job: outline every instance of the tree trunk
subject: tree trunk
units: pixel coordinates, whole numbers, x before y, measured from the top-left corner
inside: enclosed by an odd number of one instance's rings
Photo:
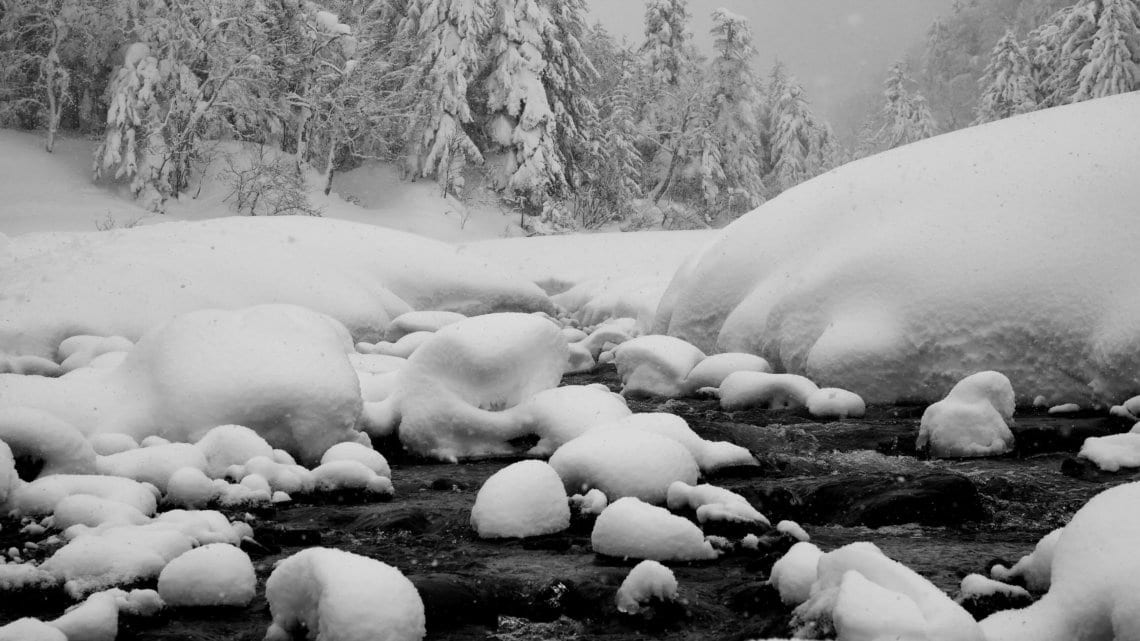
[[[331,191],[335,170],[334,161],[337,144],[337,139],[334,137],[329,144],[329,150],[326,163],[324,194],[328,196]]]
[[[666,174],[662,180],[651,195],[652,201],[656,205],[666,192],[672,183],[679,163],[680,154],[674,151],[671,156],[670,163]]]

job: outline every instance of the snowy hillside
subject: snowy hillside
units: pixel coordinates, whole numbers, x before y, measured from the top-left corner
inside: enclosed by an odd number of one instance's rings
[[[657,330],[688,339],[704,350],[748,351],[764,356],[779,368],[806,375],[821,384],[847,388],[874,402],[914,399],[936,400],[958,377],[992,368],[1007,374],[1022,402],[1042,394],[1052,403],[1118,400],[1140,388],[1140,304],[1135,294],[1140,279],[1135,241],[1139,236],[1140,168],[1140,94],[1134,93],[1027,115],[938,137],[850,164],[790,191],[729,226],[694,265],[675,276],[656,319]]]

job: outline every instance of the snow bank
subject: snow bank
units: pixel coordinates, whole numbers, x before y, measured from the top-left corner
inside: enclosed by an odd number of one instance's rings
[[[634,338],[619,345],[614,352],[618,373],[622,380],[622,394],[626,396],[651,396],[678,397],[683,396],[689,392],[685,380],[691,370],[705,358],[705,354],[689,343],[669,336],[651,335]]]
[[[591,535],[592,548],[597,553],[615,557],[645,559],[661,561],[676,560],[697,560],[716,559],[717,553],[709,543],[705,541],[701,529],[686,519],[673,515],[666,509],[648,504],[634,497],[625,497],[615,501],[603,510],[595,522]]]
[[[0,270],[0,315],[7,321],[0,329],[0,353],[54,357],[60,341],[74,335],[121,336],[135,340],[149,329],[181,313],[204,308],[234,309],[264,303],[293,303],[327,314],[347,325],[356,340],[379,340],[393,316],[417,309],[445,310],[473,314],[504,310],[554,310],[541,289],[482,262],[462,257],[454,247],[405,233],[365,225],[311,217],[232,217],[193,223],[174,222],[125,230],[66,235],[54,238],[28,236],[11,239],[11,257]]]
[[[1051,587],[1041,599],[1027,608],[997,613],[980,622],[988,641],[1103,641],[1140,638],[1140,611],[1136,606],[1136,595],[1140,593],[1140,555],[1136,554],[1136,542],[1140,537],[1140,513],[1134,508],[1140,501],[1140,483],[1134,482],[1106,490],[1094,497],[1076,513],[1057,539],[1053,557]]]
[[[691,268],[679,269],[658,311],[654,331],[680,337],[707,351],[743,351],[766,357],[776,369],[805,375],[823,385],[850,389],[872,403],[936,399],[952,382],[979,370],[1002,370],[1022,393],[1088,405],[1097,398],[1125,398],[1140,391],[1140,303],[1128,294],[1140,280],[1140,265],[1134,258],[1140,222],[1135,210],[1140,191],[1134,168],[1140,164],[1139,94],[1133,93],[1037,112],[947,134],[853,162],[788,191],[724,229]]]
[[[90,371],[87,376],[54,379],[0,375],[0,395],[8,403],[32,406],[57,415],[87,434],[122,432],[138,439],[157,434],[178,441],[194,441],[216,426],[236,423],[251,428],[274,445],[313,461],[330,446],[341,441],[361,441],[367,438],[354,429],[362,408],[358,379],[345,353],[351,345],[343,327],[327,316],[292,305],[263,305],[237,311],[202,310],[179,315],[146,333],[118,368],[102,372]],[[145,457],[137,452],[122,452],[115,457]]]
[[[488,478],[478,492],[471,515],[471,524],[481,538],[530,537],[558,532],[570,527],[570,513],[567,495],[557,472],[547,463],[538,461],[523,461],[505,467]]]
[[[698,465],[688,449],[673,439],[638,429],[611,429],[600,428],[591,431],[563,445],[551,457],[549,462],[562,480],[568,492],[582,492],[595,488],[601,490],[611,501],[624,497],[635,497],[649,503],[661,504],[666,503],[668,488],[675,481],[682,481],[690,485],[695,484],[699,474]]]
[[[629,573],[623,581],[616,594],[615,599],[618,611],[627,614],[637,614],[643,605],[653,599],[664,601],[672,601],[677,599],[678,584],[673,572],[665,566],[655,560],[644,560],[637,564]]]
[[[319,638],[340,641],[419,641],[426,635],[424,605],[414,585],[398,570],[380,561],[338,550],[325,548],[310,548],[297,553],[279,562],[267,581],[265,593],[273,620],[265,635],[265,641],[292,641],[296,633],[317,634]]]
[[[971,375],[958,382],[943,400],[929,406],[923,414],[916,446],[920,450],[928,450],[934,457],[978,457],[1004,454],[1013,448],[1015,438],[1007,425],[1012,422],[1014,407],[1014,392],[1008,378],[999,372],[987,371]]]
[[[193,549],[172,560],[160,573],[158,579],[158,593],[166,604],[173,607],[196,606],[226,606],[245,607],[252,601],[256,592],[256,579],[254,567],[248,555],[237,547],[223,543],[215,543]]]

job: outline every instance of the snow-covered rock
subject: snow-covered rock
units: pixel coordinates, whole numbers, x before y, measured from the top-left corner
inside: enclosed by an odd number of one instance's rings
[[[66,497],[78,494],[95,496],[129,505],[146,515],[153,515],[157,507],[157,491],[153,486],[123,477],[88,475],[54,475],[41,477],[32,482],[20,485],[11,494],[9,507],[26,516],[33,516],[51,514],[58,503]]]
[[[25,407],[0,407],[0,441],[7,443],[15,456],[37,460],[43,463],[40,475],[65,474],[90,474],[95,472],[96,454],[88,440],[73,426],[46,411]]]
[[[1053,555],[1051,585],[1048,592],[1039,600],[1026,608],[995,613],[981,622],[987,641],[1106,641],[1140,638],[1140,610],[1137,606],[1137,596],[1140,592],[1140,555],[1136,554],[1135,543],[1140,537],[1140,515],[1135,508],[1140,500],[1140,483],[1133,482],[1106,490],[1094,497],[1076,513],[1057,539]]]
[[[378,475],[374,470],[364,463],[356,460],[334,460],[322,464],[312,470],[312,477],[317,491],[328,492],[339,490],[364,490],[375,495],[390,496],[394,493],[394,488],[390,478]],[[269,492],[275,488],[266,481],[266,498],[269,498]]]
[[[798,605],[808,600],[811,595],[811,588],[818,578],[817,565],[824,553],[814,544],[802,541],[796,543],[773,565],[770,573],[769,582],[778,592],[783,603],[787,605]]]
[[[265,592],[273,620],[265,635],[265,641],[292,641],[297,633],[317,633],[320,639],[340,641],[420,641],[426,635],[424,605],[415,587],[399,570],[379,561],[339,550],[324,548],[309,548],[293,555],[278,563],[267,581]]]
[[[965,576],[960,583],[958,601],[961,602],[966,600],[997,595],[1003,595],[1007,597],[1030,598],[1030,594],[1025,588],[1001,582],[976,573]]]
[[[1043,592],[1050,589],[1054,554],[1057,543],[1061,536],[1064,528],[1057,528],[1039,540],[1034,549],[1030,554],[1024,556],[1010,568],[997,564],[991,568],[991,575],[994,579],[1005,582],[1012,580],[1019,579],[1023,581],[1028,589],[1037,592]]]
[[[115,231],[70,234],[58,240],[26,235],[11,240],[12,252],[20,257],[0,270],[0,317],[7,319],[0,331],[0,353],[53,357],[60,342],[71,335],[122,336],[132,340],[177,315],[203,308],[235,309],[265,303],[291,303],[330,315],[348,327],[356,340],[380,340],[391,319],[411,310],[441,310],[473,314],[504,310],[533,311],[554,309],[540,288],[491,265],[462,256],[455,247],[418,236],[379,227],[321,218],[281,216],[277,217],[228,217],[198,222],[175,222]]]
[[[551,457],[549,462],[563,482],[567,491],[577,493],[596,488],[600,490],[612,501],[624,497],[634,497],[650,503],[665,504],[669,487],[675,480],[695,485],[700,470],[690,451],[673,439],[641,430],[631,429],[603,429],[593,430],[563,445]]]
[[[618,420],[632,414],[623,397],[610,391],[604,385],[596,384],[586,386],[568,385],[540,391],[517,407],[517,411],[523,421],[540,434],[540,440],[528,453],[533,456],[548,456],[558,448],[596,426]]]
[[[703,524],[708,521],[726,521],[770,526],[769,520],[749,503],[743,496],[720,487],[708,484],[692,486],[677,480],[669,486],[667,494],[667,505],[670,510],[677,511],[687,509],[695,511],[698,521]]]
[[[1004,454],[1013,448],[1014,438],[1008,426],[1012,419],[1014,408],[1014,392],[1009,380],[1002,373],[987,371],[974,374],[963,379],[954,386],[944,399],[929,406],[925,411],[921,420],[917,446],[920,450],[928,450],[934,457],[978,457]]]
[[[89,366],[98,356],[114,352],[129,352],[134,346],[133,342],[121,336],[105,336],[75,335],[67,338],[60,343],[57,353],[62,371],[69,372],[81,367]]]
[[[1133,468],[1140,467],[1140,431],[1134,429],[1128,433],[1107,435],[1102,437],[1090,437],[1085,440],[1077,456],[1092,461],[1103,471],[1116,472],[1123,468]]]
[[[562,481],[555,470],[548,463],[537,461],[522,461],[505,467],[488,478],[478,492],[471,514],[471,525],[482,538],[528,537],[555,533],[566,529],[570,523],[569,503]]]
[[[73,525],[81,524],[94,528],[106,525],[139,525],[150,521],[149,517],[132,505],[113,500],[85,494],[75,494],[64,498],[56,504],[52,514],[54,527],[65,531]]]
[[[0,627],[0,641],[69,641],[67,635],[55,627],[35,618],[25,617]]]
[[[1076,401],[1127,397],[1140,388],[1140,302],[1126,294],[1140,279],[1133,238],[1140,237],[1140,219],[1134,211],[1140,192],[1134,169],[1140,162],[1139,94],[1135,92],[1028,114],[943,135],[853,162],[787,191],[722,230],[691,267],[679,269],[658,310],[654,331],[680,337],[707,351],[744,351],[765,357],[779,370],[805,375],[823,385],[853,390],[870,403],[936,399],[952,382],[980,370],[1002,370],[1022,393]]]
[[[595,552],[615,557],[663,561],[674,560],[699,560],[716,559],[717,553],[709,543],[705,541],[701,530],[689,520],[671,514],[667,509],[648,504],[634,497],[625,497],[615,501],[603,510],[595,522],[591,537],[592,548]]]
[[[255,431],[245,426],[229,424],[231,425],[220,425],[209,430],[197,441],[196,446],[206,458],[205,472],[212,478],[222,477],[231,465],[240,465],[257,456],[272,457],[273,447]]]
[[[864,416],[866,410],[865,403],[861,397],[851,391],[835,388],[822,388],[808,396],[806,404],[809,413],[813,416],[819,418],[833,418],[837,419],[856,418]]]
[[[727,376],[737,371],[772,372],[771,365],[764,359],[753,354],[739,353],[721,353],[708,356],[697,364],[686,377],[685,382],[690,392],[707,387],[719,388]]]
[[[186,468],[206,470],[208,461],[202,451],[194,445],[183,443],[170,443],[151,447],[144,447],[98,458],[97,465],[100,474],[128,478],[153,485],[161,492],[165,492],[170,478],[176,471]]]
[[[778,374],[750,371],[739,371],[729,375],[723,380],[719,390],[720,406],[727,411],[732,411],[757,407],[769,409],[798,409],[807,407],[809,399],[820,390],[817,385],[805,377],[792,374]]]
[[[701,471],[707,473],[726,467],[756,465],[756,460],[747,449],[726,441],[707,441],[696,434],[683,418],[674,414],[659,412],[640,412],[615,421],[594,426],[597,430],[614,429],[633,429],[648,432],[669,438],[677,442],[689,450]]]
[[[653,599],[664,601],[675,601],[678,593],[678,583],[673,573],[669,568],[654,560],[644,560],[637,564],[629,573],[623,581],[616,594],[615,599],[618,611],[627,614],[637,614],[643,605]]]
[[[385,457],[379,452],[367,445],[353,442],[343,442],[335,445],[325,451],[320,460],[321,464],[344,460],[353,461],[363,464],[379,476],[391,478],[391,469]]]
[[[446,326],[465,319],[464,315],[456,312],[442,311],[432,311],[413,311],[402,314],[394,318],[385,333],[384,340],[394,343],[399,341],[407,335],[419,332],[435,332]]]
[[[5,442],[0,439],[0,506],[6,506],[14,488],[19,486],[20,482],[15,466],[15,460],[11,450]]]
[[[635,338],[620,344],[615,351],[615,362],[622,381],[622,394],[626,396],[650,396],[679,397],[689,393],[685,380],[692,369],[704,359],[706,354],[687,342],[668,336],[650,335]]]
[[[158,593],[166,604],[173,607],[198,606],[226,606],[245,607],[252,601],[256,592],[256,579],[254,567],[248,555],[237,547],[223,543],[214,543],[190,550],[174,559],[160,572],[158,579]]]

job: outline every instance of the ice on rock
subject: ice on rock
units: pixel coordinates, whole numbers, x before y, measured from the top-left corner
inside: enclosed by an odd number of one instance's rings
[[[505,467],[488,478],[478,492],[471,515],[471,524],[481,538],[519,538],[549,534],[565,530],[570,525],[570,513],[567,495],[557,472],[548,463],[537,461],[522,461]]]
[[[1134,204],[1140,197],[1140,184],[1134,177],[1140,151],[1132,142],[1140,135],[1140,95],[1132,93],[1037,112],[943,135],[853,162],[781,194],[722,230],[691,266],[680,268],[659,306],[654,331],[678,336],[708,351],[740,351],[759,354],[784,371],[805,375],[821,384],[853,390],[872,404],[909,400],[935,401],[952,381],[976,371],[994,369],[1007,374],[1018,390],[1073,400],[1134,394],[1140,382],[1140,306],[1123,293],[1140,281],[1133,239],[1140,236]]]
[[[215,543],[193,549],[172,560],[161,572],[158,578],[158,593],[166,604],[173,607],[199,606],[224,606],[245,607],[252,601],[256,592],[256,577],[254,567],[248,555],[237,547],[223,543]]]
[[[769,582],[778,592],[783,603],[787,605],[798,605],[807,601],[811,594],[811,588],[818,578],[817,565],[824,553],[814,544],[802,541],[795,544],[772,566]]]
[[[508,441],[529,434],[528,427],[518,414],[508,411],[542,390],[553,388],[560,382],[567,357],[567,348],[557,325],[533,314],[500,313],[469,318],[444,327],[410,357],[406,366],[400,370],[398,388],[385,403],[399,429],[400,442],[412,452],[445,460],[455,460],[461,457],[509,454],[517,450]],[[393,425],[368,425],[375,435],[384,435]]]
[[[32,482],[22,485],[12,494],[10,506],[24,516],[34,516],[51,514],[59,502],[66,497],[77,494],[90,495],[127,504],[148,516],[155,513],[157,505],[157,490],[151,485],[125,478],[110,476],[72,475],[55,475],[39,478]]]
[[[649,396],[676,397],[685,396],[688,392],[685,380],[692,369],[705,358],[705,354],[698,348],[682,340],[673,337],[660,335],[650,335],[635,338],[622,343],[615,349],[615,362],[622,381],[622,395],[627,396]]]
[[[971,615],[926,579],[905,566],[887,557],[874,544],[862,542],[847,545],[821,556],[817,564],[817,579],[811,590],[811,597],[796,609],[797,619],[818,625],[831,621],[839,639],[865,641],[889,638],[924,639],[931,641],[983,641],[985,637]]]
[[[186,468],[193,468],[203,470],[207,469],[207,460],[202,450],[194,445],[183,443],[171,443],[150,447],[144,447],[98,458],[97,464],[98,471],[105,475],[123,477],[152,484],[162,492],[166,492],[170,477],[179,470]]]
[[[1005,582],[1013,580],[1021,580],[1029,590],[1036,592],[1045,592],[1050,588],[1054,555],[1057,543],[1061,536],[1064,528],[1057,528],[1039,540],[1031,554],[1023,556],[1011,569],[999,564],[991,567],[991,575],[994,579]]]
[[[806,404],[808,411],[813,417],[843,419],[850,417],[855,418],[864,416],[866,410],[864,401],[861,397],[851,391],[835,388],[822,388],[808,396]]]
[[[711,472],[726,467],[744,465],[757,465],[756,460],[747,449],[725,441],[706,441],[694,432],[684,419],[674,414],[659,412],[645,412],[633,414],[610,423],[595,426],[597,430],[608,429],[635,429],[667,437],[684,446],[693,456],[702,472]]]
[[[705,539],[700,529],[690,521],[675,515],[663,508],[651,505],[633,497],[625,497],[615,501],[603,510],[595,522],[591,535],[592,549],[597,553],[613,557],[665,561],[709,560],[717,558],[717,552]]]
[[[114,454],[138,448],[139,444],[134,438],[126,434],[109,432],[91,435],[89,441],[96,454],[103,456]]]
[[[90,495],[77,494],[66,497],[57,503],[53,512],[53,526],[63,531],[74,525],[80,524],[94,528],[106,525],[139,525],[150,521],[149,517],[131,505]]]
[[[1053,555],[1051,585],[1048,592],[1039,600],[1026,608],[995,613],[981,622],[987,641],[1108,641],[1140,638],[1140,615],[1136,595],[1140,593],[1140,556],[1136,552],[1136,541],[1140,539],[1140,513],[1134,508],[1140,501],[1140,483],[1133,482],[1106,490],[1095,496],[1075,514],[1058,538]]]
[[[129,352],[134,346],[133,342],[123,336],[111,336],[107,337],[86,335],[76,335],[63,340],[59,345],[57,355],[61,360],[61,368],[65,373],[90,365],[96,358],[105,354],[117,352]]]
[[[733,411],[757,407],[769,409],[794,409],[807,408],[809,398],[820,390],[817,385],[807,378],[792,374],[777,374],[748,371],[740,371],[728,375],[723,381],[719,389],[720,406],[727,411]]]
[[[390,496],[395,492],[391,480],[387,477],[379,475],[366,464],[356,460],[334,460],[323,464],[312,470],[312,475],[317,491],[328,492],[339,490],[363,490],[373,494]],[[269,498],[268,490],[265,497]]]
[[[669,568],[654,560],[644,560],[637,564],[624,579],[615,596],[618,611],[627,614],[637,614],[643,605],[653,599],[664,601],[675,601],[678,593],[678,583],[673,573]]]
[[[146,333],[118,368],[78,378],[42,379],[0,376],[0,394],[14,404],[28,405],[56,414],[85,433],[122,432],[141,440],[159,433],[171,440],[194,442],[215,425],[238,424],[252,428],[277,447],[288,449],[311,461],[336,442],[366,439],[355,428],[362,406],[358,379],[345,354],[352,348],[346,329],[331,318],[306,309],[287,305],[264,305],[236,311],[202,310],[180,315]]]
[[[771,373],[772,369],[768,361],[756,355],[744,353],[731,352],[711,355],[699,362],[686,377],[685,383],[690,393],[705,387],[719,388],[727,376],[737,371],[747,371]]]
[[[567,491],[575,493],[597,488],[612,500],[624,497],[634,497],[650,503],[662,504],[666,502],[668,488],[675,480],[695,485],[700,470],[690,451],[676,441],[667,437],[636,429],[595,429],[563,445],[551,457],[549,462],[562,480]]]
[[[426,634],[423,602],[413,584],[398,570],[380,561],[334,549],[311,548],[297,553],[278,563],[267,581],[265,593],[273,620],[265,635],[265,641],[292,641],[297,633],[318,631],[320,638],[338,641],[420,641]]]
[[[212,478],[221,478],[231,465],[240,465],[257,456],[273,457],[273,447],[255,431],[245,426],[229,424],[230,425],[220,425],[209,430],[197,441],[196,446],[206,458],[205,473]]]
[[[1115,472],[1123,468],[1133,468],[1140,467],[1140,435],[1134,428],[1132,432],[1098,437],[1090,437],[1085,440],[1078,454],[1078,458],[1083,458],[1093,462],[1100,469],[1104,471]]]
[[[26,458],[42,461],[41,475],[64,474],[90,474],[95,472],[95,453],[87,439],[75,427],[45,411],[28,407],[0,407],[0,439],[9,445],[16,457]]]
[[[385,333],[385,340],[391,342],[397,342],[407,335],[419,332],[436,332],[442,328],[460,321],[466,318],[463,314],[446,311],[414,311],[401,314],[392,320]]]
[[[769,520],[752,506],[743,496],[720,487],[708,484],[692,486],[678,480],[669,486],[667,496],[667,505],[670,510],[677,511],[686,509],[695,511],[699,522],[703,524],[707,521],[726,521],[770,525]]]
[[[960,584],[958,601],[961,602],[969,599],[997,595],[1003,595],[1009,597],[1017,597],[1030,598],[1030,594],[1025,588],[1001,582],[976,573],[970,574],[963,578]]]
[[[548,456],[558,448],[596,426],[621,419],[632,414],[624,398],[611,392],[603,385],[589,385],[585,386],[569,385],[541,391],[520,405],[517,410],[523,421],[539,434],[540,440],[528,453],[533,456]]]
[[[919,450],[928,450],[934,457],[978,457],[1004,454],[1013,448],[1014,438],[1009,428],[1014,410],[1014,392],[1008,378],[999,372],[987,371],[974,374],[963,379],[954,386],[944,399],[928,407],[922,417],[917,443]]]
[[[320,460],[321,464],[346,460],[359,462],[367,467],[377,475],[384,477],[391,478],[391,468],[383,455],[369,446],[358,443],[346,442],[332,446],[324,453]]]

